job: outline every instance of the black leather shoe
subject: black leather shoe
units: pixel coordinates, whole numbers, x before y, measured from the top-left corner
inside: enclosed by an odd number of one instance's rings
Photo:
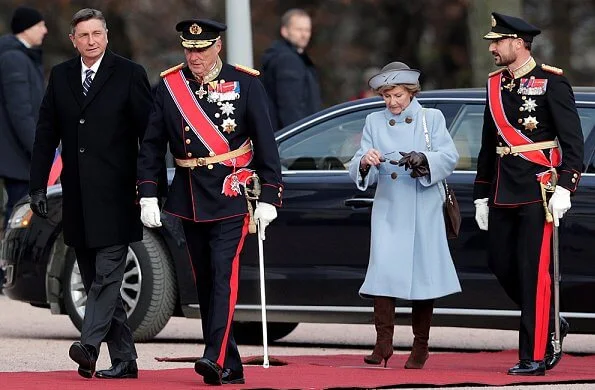
[[[243,375],[243,371],[237,371],[229,369],[224,369],[222,375],[222,383],[225,384],[244,384],[245,380]]]
[[[560,361],[562,357],[562,346],[564,338],[566,337],[569,331],[569,323],[562,317],[560,317],[560,352],[556,353],[554,351],[554,342],[555,332],[550,333],[550,337],[546,346],[545,361],[546,370],[550,370],[556,366]]]
[[[203,357],[195,362],[195,372],[202,376],[205,383],[212,385],[222,385],[222,368],[215,362]]]
[[[85,378],[92,378],[95,371],[97,357],[97,353],[94,347],[88,345],[84,345],[79,342],[74,342],[71,346],[69,350],[69,356],[75,363],[79,364],[78,371],[79,375]]]
[[[544,361],[536,361],[522,360],[513,367],[508,370],[508,375],[513,375],[536,376],[541,376],[545,375],[546,370]]]
[[[96,378],[113,379],[138,378],[138,368],[135,360],[131,360],[129,361],[120,361],[112,365],[109,369],[97,371],[95,374]]]

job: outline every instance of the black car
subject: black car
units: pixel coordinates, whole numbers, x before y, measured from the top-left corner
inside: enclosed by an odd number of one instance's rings
[[[277,138],[283,169],[284,203],[275,222],[268,229],[265,243],[266,291],[270,339],[278,339],[289,333],[301,322],[372,323],[372,305],[357,294],[366,272],[369,251],[370,207],[373,202],[373,189],[363,193],[357,189],[347,173],[348,164],[358,148],[365,117],[370,113],[385,108],[380,98],[369,98],[341,104],[318,113],[280,131]],[[487,267],[486,234],[478,229],[475,222],[472,189],[480,143],[485,100],[485,89],[424,91],[417,97],[424,106],[438,108],[443,112],[460,155],[456,171],[448,180],[458,199],[462,215],[460,238],[449,242],[463,292],[438,300],[434,321],[435,325],[514,329],[518,327],[518,312]],[[62,244],[61,189],[59,185],[48,189],[50,217],[46,220],[33,216],[25,199],[17,206],[10,220],[0,258],[7,262],[5,292],[10,298],[49,308],[53,314],[68,314],[79,329],[85,305],[85,295],[73,250]],[[163,228],[145,229],[143,241],[130,245],[122,292],[136,340],[150,340],[164,327],[171,316],[199,317],[197,298],[180,222],[169,214],[162,214]],[[571,209],[563,220],[560,240],[562,281],[561,309],[571,321],[573,331],[595,333],[595,269],[592,265],[595,249],[589,245],[595,230],[595,179],[591,173],[595,171],[595,88],[575,88],[575,94],[585,140],[585,171]],[[240,290],[234,332],[240,342],[257,341],[260,336],[260,301],[257,241],[252,235],[247,241],[241,260]],[[402,302],[397,309],[397,321],[408,321],[409,302]]]

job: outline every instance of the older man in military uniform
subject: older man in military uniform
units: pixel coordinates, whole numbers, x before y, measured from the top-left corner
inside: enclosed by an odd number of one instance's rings
[[[554,322],[551,294],[550,262],[553,225],[558,226],[559,220],[571,206],[570,196],[576,189],[580,179],[583,161],[583,136],[571,86],[560,69],[545,65],[538,66],[531,55],[531,42],[541,31],[519,18],[492,12],[492,29],[484,38],[491,41],[489,49],[497,65],[504,67],[490,74],[487,87],[487,103],[484,118],[482,145],[479,155],[474,190],[477,223],[482,230],[489,230],[489,265],[506,292],[521,309],[519,340],[519,363],[507,371],[512,375],[543,375],[560,361],[561,352],[555,354],[552,345]],[[568,324],[561,318],[561,337],[568,333]]]
[[[281,206],[282,190],[279,155],[268,111],[266,92],[257,77],[258,71],[241,66],[224,64],[218,56],[222,46],[220,33],[226,29],[225,25],[211,20],[197,19],[181,21],[177,26],[187,62],[162,73],[163,78],[156,90],[154,106],[139,154],[138,186],[141,208],[141,221],[148,227],[161,226],[158,202],[159,173],[163,170],[167,143],[175,159],[176,169],[163,210],[181,218],[195,275],[200,306],[205,347],[203,357],[196,362],[195,371],[203,377],[206,384],[244,383],[243,368],[231,328],[238,289],[239,257],[252,217],[245,193],[247,184],[254,180],[254,173],[260,178],[260,197],[253,216],[260,226],[261,238],[264,239],[264,229],[276,216],[276,207]]]

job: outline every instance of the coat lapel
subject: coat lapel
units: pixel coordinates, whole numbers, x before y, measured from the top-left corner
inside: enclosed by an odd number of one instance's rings
[[[114,67],[115,57],[110,51],[106,51],[100,65],[97,73],[93,80],[86,97],[84,97],[84,101],[82,109],[85,109],[94,98],[101,89],[105,83],[111,76],[115,69]],[[82,83],[81,85],[81,96],[82,94]]]
[[[84,106],[83,105],[83,99],[84,97],[82,91],[81,65],[80,57],[76,57],[78,58],[74,59],[68,69],[68,73],[67,78],[74,97],[80,107]]]

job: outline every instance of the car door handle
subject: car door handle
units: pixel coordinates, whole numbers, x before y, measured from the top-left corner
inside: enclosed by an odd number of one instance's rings
[[[373,199],[371,198],[351,198],[353,199],[348,199],[344,201],[345,206],[355,208],[364,208],[371,207],[373,204]]]

